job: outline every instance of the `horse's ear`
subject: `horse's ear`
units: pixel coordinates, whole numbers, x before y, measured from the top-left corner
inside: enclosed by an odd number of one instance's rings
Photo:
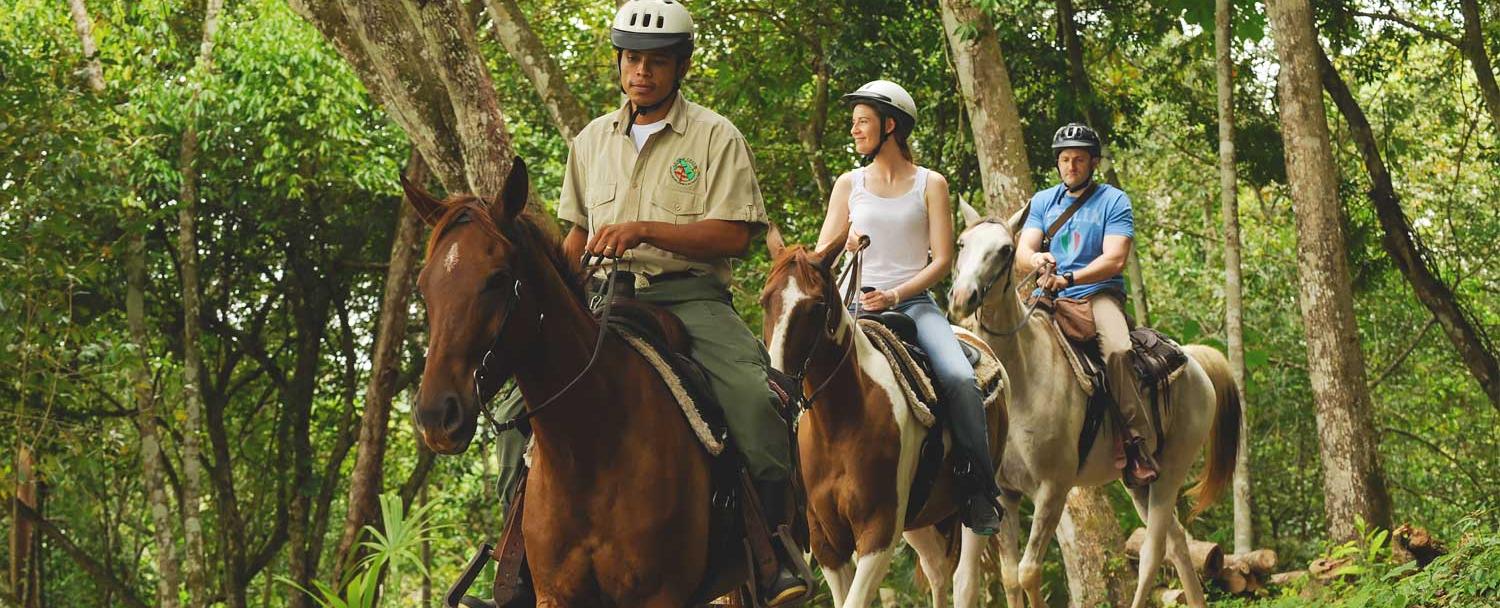
[[[816,253],[819,257],[819,265],[825,270],[832,272],[833,268],[840,256],[845,244],[843,241],[836,241],[829,244]]]
[[[1023,227],[1030,210],[1030,201],[1029,201],[1015,212],[1007,221],[1007,226],[1013,235],[1018,235]]]
[[[767,231],[765,237],[765,241],[772,261],[779,259],[786,248],[785,242],[777,224],[773,221],[769,221]]]
[[[401,175],[400,180],[406,199],[413,208],[421,220],[430,226],[435,225],[442,216],[444,207],[441,202],[419,185],[411,182],[405,175]]]
[[[529,175],[524,161],[519,156],[514,159],[510,173],[506,180],[499,198],[492,210],[492,214],[497,223],[503,225],[512,221],[525,209],[529,194]]]
[[[965,200],[961,196],[959,200],[962,218],[964,222],[964,227],[968,228],[976,225],[982,221],[982,217],[980,213]]]

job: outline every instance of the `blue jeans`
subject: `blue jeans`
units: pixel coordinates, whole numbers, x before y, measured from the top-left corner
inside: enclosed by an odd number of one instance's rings
[[[962,460],[972,464],[974,474],[967,479],[970,491],[991,497],[999,495],[993,462],[990,456],[987,420],[984,412],[983,397],[977,383],[975,373],[963,352],[947,318],[927,292],[922,293],[897,303],[893,310],[904,313],[916,322],[918,344],[929,356],[939,401],[934,407],[936,413],[951,425],[952,438]]]

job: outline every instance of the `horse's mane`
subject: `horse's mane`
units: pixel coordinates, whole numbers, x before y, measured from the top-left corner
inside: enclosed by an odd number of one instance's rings
[[[824,291],[837,293],[831,277],[821,271],[820,260],[816,257],[816,252],[802,245],[791,245],[774,262],[768,275],[767,284],[761,295],[762,300],[771,295],[768,291],[772,285],[782,285],[789,274],[806,286],[824,283]]]
[[[555,224],[529,207],[523,211],[504,229],[497,225],[491,212],[491,204],[487,199],[471,194],[456,194],[440,202],[444,209],[442,215],[434,225],[426,245],[424,264],[431,261],[437,241],[446,230],[465,221],[473,223],[492,238],[507,244],[521,255],[537,252],[557,271],[570,291],[579,301],[583,300],[582,282],[563,250]]]

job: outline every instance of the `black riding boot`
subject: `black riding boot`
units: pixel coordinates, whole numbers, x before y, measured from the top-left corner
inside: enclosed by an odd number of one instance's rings
[[[776,540],[782,527],[787,524],[787,498],[790,485],[788,481],[757,481],[753,484],[760,500],[761,511],[771,537],[777,564],[777,572],[771,581],[760,581],[760,593],[765,605],[772,608],[800,603],[808,599],[810,589],[796,573],[806,568],[800,564],[801,554],[792,555],[779,546]]]
[[[951,423],[950,430],[956,454],[955,470],[960,486],[967,495],[960,512],[963,523],[977,534],[985,536],[996,534],[999,529],[1001,515],[997,498],[1000,492],[995,480],[995,469],[989,454],[986,419],[981,404],[956,403],[948,409]]]

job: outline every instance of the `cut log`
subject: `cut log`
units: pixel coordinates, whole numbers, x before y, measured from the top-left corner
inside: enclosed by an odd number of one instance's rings
[[[1201,579],[1217,579],[1224,565],[1224,553],[1217,543],[1189,539],[1189,551],[1194,567]],[[1145,541],[1147,531],[1143,528],[1138,528],[1132,532],[1125,545],[1126,554],[1129,558],[1139,561],[1140,551]]]
[[[1269,549],[1260,549],[1246,553],[1226,555],[1225,560],[1226,567],[1232,563],[1239,563],[1245,565],[1249,572],[1268,577],[1274,570],[1278,561],[1276,551]]]
[[[1229,593],[1237,595],[1242,594],[1246,591],[1249,584],[1248,578],[1248,574],[1243,572],[1238,567],[1232,568],[1226,567],[1221,574],[1216,580],[1223,589]]]
[[[1327,582],[1340,577],[1337,571],[1353,562],[1353,557],[1344,557],[1337,559],[1331,559],[1323,558],[1315,559],[1309,566],[1309,572],[1316,579],[1323,582]]]

